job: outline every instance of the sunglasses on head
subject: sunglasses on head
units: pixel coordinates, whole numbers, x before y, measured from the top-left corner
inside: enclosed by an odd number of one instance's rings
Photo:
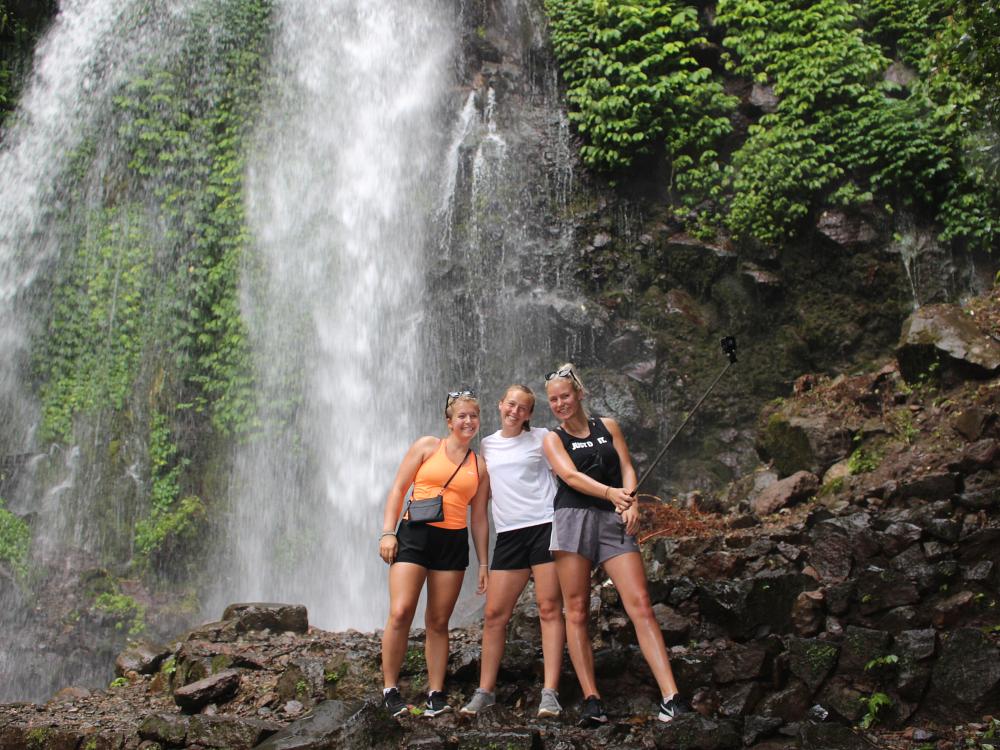
[[[545,375],[545,381],[547,382],[557,377],[566,378],[570,378],[579,385],[582,386],[579,379],[572,368],[564,368],[559,370],[553,371]]]
[[[447,412],[448,407],[456,400],[460,398],[469,398],[473,399],[477,398],[476,392],[471,389],[465,389],[463,390],[449,392],[446,397],[445,411]]]

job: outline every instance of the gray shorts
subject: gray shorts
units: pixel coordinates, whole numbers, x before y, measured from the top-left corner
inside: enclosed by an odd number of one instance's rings
[[[624,533],[624,526],[619,515],[614,512],[585,508],[562,508],[555,510],[549,547],[550,551],[573,552],[586,558],[596,565],[614,557],[629,552],[640,552],[635,537]]]

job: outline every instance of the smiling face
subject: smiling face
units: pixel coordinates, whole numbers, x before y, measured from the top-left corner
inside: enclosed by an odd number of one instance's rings
[[[508,434],[516,434],[522,431],[525,422],[529,420],[533,412],[534,402],[534,397],[520,388],[510,387],[498,405],[502,430]]]
[[[478,432],[480,425],[480,408],[477,400],[466,398],[459,398],[452,402],[449,408],[450,415],[447,419],[448,428],[455,437],[464,442],[471,440]]]
[[[550,380],[546,383],[546,391],[548,402],[554,416],[562,422],[566,421],[582,410],[582,394],[576,389],[574,381],[568,378],[557,377]]]

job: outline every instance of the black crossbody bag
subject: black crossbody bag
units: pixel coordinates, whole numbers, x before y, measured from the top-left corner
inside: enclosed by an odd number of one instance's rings
[[[412,497],[408,500],[403,516],[411,524],[424,524],[444,521],[443,500],[443,492],[464,465],[472,451],[470,447],[462,460],[451,476],[443,485],[439,494],[433,498],[414,501]]]

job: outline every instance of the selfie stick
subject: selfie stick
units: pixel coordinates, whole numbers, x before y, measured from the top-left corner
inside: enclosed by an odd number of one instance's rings
[[[634,490],[630,494],[632,498],[636,496],[640,488],[652,472],[674,440],[732,365],[737,362],[736,351],[736,339],[732,336],[725,336],[720,342],[722,350],[729,360],[726,366],[719,374],[708,389],[699,400],[661,450],[639,480]]]

